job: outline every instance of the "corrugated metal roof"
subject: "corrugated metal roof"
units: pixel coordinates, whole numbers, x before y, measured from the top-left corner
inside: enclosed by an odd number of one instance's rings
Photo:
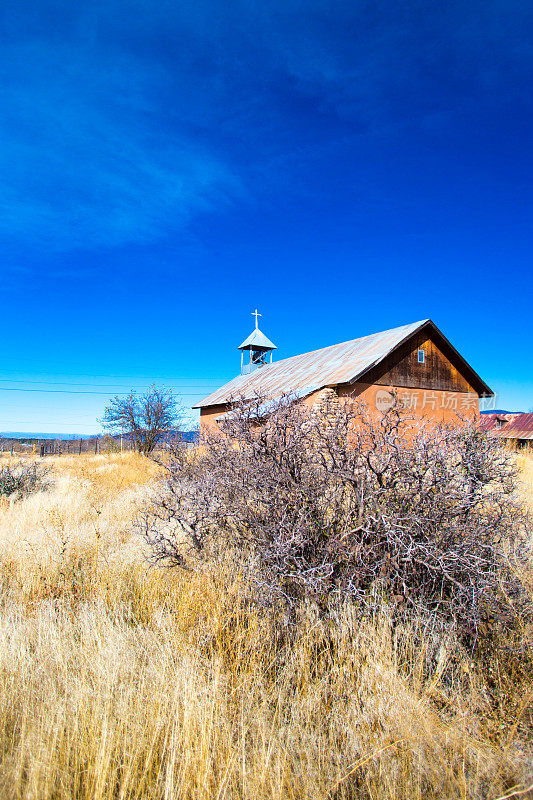
[[[499,431],[500,429],[497,423],[503,423],[501,427],[506,426],[522,413],[520,412],[505,412],[503,413],[495,412],[493,413],[484,413],[480,415],[479,427],[484,431],[489,432],[495,430]]]
[[[518,415],[510,422],[503,427],[493,432],[493,435],[503,439],[526,440],[533,440],[533,413],[523,413]]]
[[[247,375],[240,375],[214,392],[193,407],[197,408],[226,403],[238,397],[250,398],[257,395],[263,395],[274,398],[290,392],[299,392],[303,389],[311,387],[308,393],[329,385],[335,385],[352,381],[373,366],[381,361],[402,342],[430,321],[424,320],[327,347],[311,352],[291,357],[262,367]]]
[[[253,346],[261,348],[272,349],[277,349],[276,345],[274,345],[257,327],[237,349],[244,349]]]

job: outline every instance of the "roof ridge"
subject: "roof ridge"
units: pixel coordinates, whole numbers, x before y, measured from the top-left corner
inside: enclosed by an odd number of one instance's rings
[[[426,319],[386,330],[372,333],[350,340],[288,357],[264,366],[245,375],[238,375],[193,406],[194,408],[227,403],[231,398],[249,391],[251,395],[261,391],[275,395],[280,395],[288,391],[299,390],[304,386],[314,386],[318,388],[324,386],[350,382],[376,364],[431,320]]]
[[[423,320],[407,324],[382,331],[378,331],[352,339],[326,346],[285,358],[273,363],[279,364],[292,358],[297,358],[317,353],[323,350],[328,350],[333,348],[347,345],[376,336],[387,335],[405,328],[410,328],[413,326],[421,326],[426,323],[432,321],[429,319]]]

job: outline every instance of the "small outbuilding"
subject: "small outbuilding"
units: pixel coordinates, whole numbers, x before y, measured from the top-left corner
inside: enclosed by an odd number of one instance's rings
[[[520,413],[513,415],[513,419],[501,426],[496,428],[492,431],[492,435],[497,437],[510,443],[515,443],[518,447],[533,446],[533,413]]]

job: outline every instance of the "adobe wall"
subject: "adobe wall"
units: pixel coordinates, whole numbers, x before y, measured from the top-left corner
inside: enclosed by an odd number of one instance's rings
[[[392,404],[393,398],[391,392],[394,392],[406,410],[410,415],[434,419],[439,422],[456,423],[463,419],[479,419],[479,396],[473,391],[450,391],[364,383],[360,382],[350,385],[346,384],[333,387],[339,398],[351,398],[365,403],[370,411],[383,412]],[[201,433],[214,432],[220,430],[215,419],[227,410],[228,405],[218,405],[201,409]],[[304,405],[311,407],[321,400],[329,390],[321,389],[300,400]]]
[[[200,433],[212,433],[218,431],[219,427],[216,421],[216,418],[225,412],[229,407],[226,403],[217,405],[201,408],[200,415]]]
[[[473,390],[467,391],[450,391],[431,388],[427,389],[378,384],[371,384],[360,382],[352,385],[344,385],[336,387],[339,397],[350,397],[366,403],[369,409],[383,412],[393,403],[393,391],[406,410],[411,415],[426,418],[432,418],[439,422],[456,423],[462,418],[473,419],[479,419],[479,396]]]

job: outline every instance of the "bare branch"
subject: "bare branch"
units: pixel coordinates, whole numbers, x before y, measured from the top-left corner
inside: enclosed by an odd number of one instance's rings
[[[158,444],[168,439],[171,435],[176,433],[176,427],[183,416],[171,389],[159,389],[154,385],[143,395],[139,396],[132,390],[126,398],[117,396],[110,400],[101,422],[104,429],[116,435],[122,433],[131,439],[137,451],[146,455],[152,453]]]
[[[313,599],[326,609],[351,599],[366,613],[387,607],[395,614],[410,607],[456,626],[474,642],[480,622],[491,617],[510,619],[517,604],[527,602],[515,570],[528,556],[530,521],[515,491],[516,468],[511,454],[471,425],[439,425],[408,419],[396,405],[376,420],[363,405],[341,403],[334,394],[317,409],[309,409],[288,396],[273,403],[264,397],[236,401],[221,426],[221,434],[206,436],[194,457],[176,449],[169,465],[166,490],[142,528],[154,563],[168,563],[191,569],[205,567],[220,558],[234,558],[258,600],[265,605],[281,603],[292,609],[303,599]]]

